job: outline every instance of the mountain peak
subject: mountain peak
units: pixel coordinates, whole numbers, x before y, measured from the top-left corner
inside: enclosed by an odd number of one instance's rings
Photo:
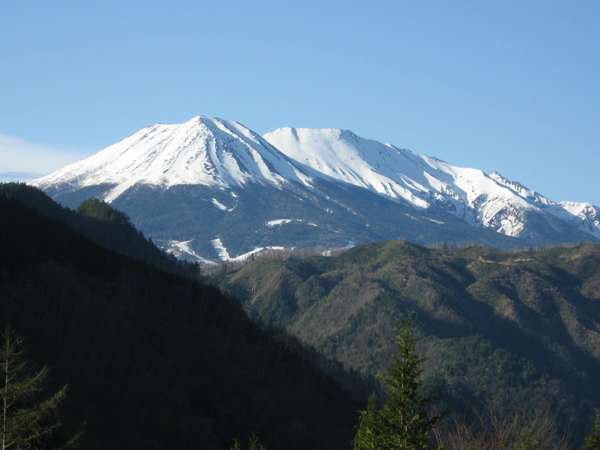
[[[425,242],[432,240],[474,238],[511,245],[504,237],[490,236],[492,230],[502,235],[522,238],[524,242],[567,242],[600,235],[600,210],[591,205],[555,202],[496,172],[488,174],[478,169],[457,166],[392,145],[361,137],[349,130],[337,128],[281,128],[261,136],[241,123],[218,118],[198,115],[178,124],[157,124],[143,129],[87,158],[31,183],[73,207],[92,196],[116,204],[165,248],[174,248],[195,258],[231,258],[254,253],[257,249],[330,245],[342,247],[370,240],[407,238]]]
[[[291,179],[306,184],[309,179],[295,164],[267,142],[258,134],[238,122],[203,116],[197,116],[180,124],[158,124],[145,128],[85,159],[31,183],[42,188],[52,185],[67,185],[73,187],[104,185],[112,186],[111,190],[105,193],[103,199],[110,202],[135,185],[140,184],[167,188],[176,185],[202,185],[220,187],[240,186],[252,182],[280,185]]]
[[[414,206],[425,208],[430,205],[425,199],[417,197],[401,183],[394,179],[393,174],[401,172],[409,166],[409,155],[394,147],[360,137],[351,131],[337,128],[281,128],[264,135],[264,138],[289,157],[309,166],[319,172],[332,178],[361,187],[366,188],[396,200],[404,200]],[[393,152],[406,159],[405,164],[396,160],[402,167],[389,167]]]

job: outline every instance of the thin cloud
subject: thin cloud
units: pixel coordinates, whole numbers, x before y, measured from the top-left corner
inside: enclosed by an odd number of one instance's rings
[[[27,173],[46,174],[82,158],[83,154],[79,152],[65,150],[41,144],[29,142],[20,138],[3,134],[0,133],[0,172],[18,172]]]

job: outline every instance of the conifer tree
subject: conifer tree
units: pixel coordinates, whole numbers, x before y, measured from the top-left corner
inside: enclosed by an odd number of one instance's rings
[[[399,354],[383,377],[383,381],[386,389],[386,400],[380,408],[376,407],[374,402],[371,398],[366,411],[361,412],[359,423],[355,439],[355,450],[362,450],[380,449],[385,450],[426,450],[432,448],[432,433],[433,427],[439,418],[435,416],[430,416],[427,409],[432,400],[423,394],[421,380],[423,359],[418,356],[416,345],[416,340],[412,323],[406,322],[402,326],[397,339]]]
[[[252,434],[249,439],[248,442],[248,450],[266,450],[266,449],[260,442],[258,437],[254,434]],[[230,448],[230,450],[242,450],[242,447],[237,439],[235,439],[233,444]]]
[[[600,450],[600,413],[597,413],[594,425],[592,430],[585,440],[584,450]]]
[[[354,450],[376,450],[380,448],[381,432],[379,411],[378,410],[375,403],[375,398],[372,394],[368,400],[367,409],[360,412],[357,430],[354,440]]]
[[[45,400],[40,399],[48,372],[46,367],[32,373],[22,351],[23,340],[12,329],[6,328],[1,338],[0,356],[1,396],[0,450],[22,450],[72,448],[76,443],[78,436],[72,438],[61,445],[57,445],[57,433],[61,425],[59,417],[59,412],[67,392],[67,386],[63,387]]]

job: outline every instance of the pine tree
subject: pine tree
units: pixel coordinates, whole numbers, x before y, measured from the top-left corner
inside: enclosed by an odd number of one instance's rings
[[[360,412],[357,430],[354,440],[354,450],[376,450],[380,448],[380,438],[381,432],[379,412],[377,409],[374,396],[370,396],[366,410]]]
[[[249,439],[248,442],[248,450],[266,450],[266,449],[260,442],[258,437],[254,434],[252,434]],[[237,439],[235,439],[233,444],[230,448],[230,450],[242,450],[242,447]]]
[[[595,422],[592,430],[585,440],[584,450],[600,450],[600,412],[596,416]]]
[[[355,450],[361,450],[379,449],[384,450],[426,450],[432,448],[432,435],[433,427],[439,418],[435,416],[430,416],[427,409],[432,400],[425,396],[422,391],[421,377],[423,359],[418,356],[415,337],[412,323],[408,322],[403,325],[397,338],[399,350],[399,356],[393,362],[383,377],[383,381],[386,389],[386,399],[381,409],[376,407],[373,399],[370,400],[367,409],[361,413],[355,440]]]
[[[0,450],[26,450],[60,448],[72,448],[78,440],[78,436],[72,438],[60,446],[56,445],[57,433],[61,425],[58,414],[67,393],[67,386],[63,387],[44,401],[39,399],[44,390],[44,385],[48,372],[45,367],[35,372],[30,371],[21,349],[24,341],[12,330],[7,328],[2,335],[2,341],[0,349],[0,370],[2,395],[1,401],[2,412],[0,428]]]

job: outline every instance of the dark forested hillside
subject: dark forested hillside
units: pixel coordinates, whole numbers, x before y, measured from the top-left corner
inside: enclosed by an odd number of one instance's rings
[[[476,247],[464,249],[428,249],[403,242],[394,241],[358,247],[335,257],[314,257],[284,260],[260,259],[218,279],[222,286],[241,298],[250,314],[262,321],[282,327],[323,353],[366,375],[381,373],[395,355],[394,337],[399,321],[413,315],[423,338],[420,349],[427,360],[426,374],[429,386],[457,411],[470,411],[476,406],[492,402],[503,410],[549,402],[558,412],[564,429],[580,437],[589,424],[583,418],[592,416],[591,411],[600,404],[600,247],[589,244],[576,247],[509,253]]]
[[[222,295],[218,290],[160,270],[105,249],[85,237],[91,228],[87,228],[80,234],[64,224],[64,216],[76,223],[75,213],[57,209],[46,197],[33,190],[26,190],[26,201],[15,196],[14,189],[0,192],[0,322],[9,324],[25,337],[27,352],[37,364],[49,366],[53,387],[69,383],[70,389],[66,404],[66,422],[69,427],[78,427],[85,421],[86,429],[82,449],[227,449],[234,437],[244,438],[255,432],[269,449],[338,449],[349,448],[358,406],[307,358],[293,351],[293,342],[260,330],[248,319],[238,303]],[[103,217],[93,219],[97,231],[109,235],[112,227],[103,228]]]
[[[183,275],[193,276],[197,271],[194,266],[179,262],[173,257],[163,252],[133,226],[126,215],[107,204],[97,199],[89,199],[82,202],[76,211],[63,207],[54,201],[43,192],[35,188],[19,183],[0,184],[0,196],[13,199],[46,217],[59,221],[103,247],[115,252],[149,264],[161,269]]]

